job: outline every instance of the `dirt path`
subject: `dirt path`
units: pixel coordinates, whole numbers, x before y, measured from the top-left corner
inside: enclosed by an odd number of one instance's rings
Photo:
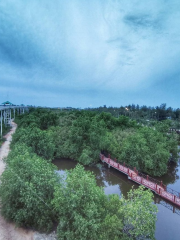
[[[24,229],[20,228],[16,228],[14,224],[9,223],[4,220],[4,219],[0,214],[0,240],[33,240],[33,232],[28,230],[28,231]],[[5,163],[3,162],[3,158],[7,157],[8,154],[10,149],[10,143],[12,139],[12,135],[15,131],[17,127],[17,125],[16,124],[12,122],[12,128],[9,133],[5,135],[6,140],[2,145],[0,149],[0,175],[2,174],[5,168]]]

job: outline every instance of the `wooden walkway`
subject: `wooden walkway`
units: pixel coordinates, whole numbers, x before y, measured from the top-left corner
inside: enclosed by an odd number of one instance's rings
[[[146,187],[150,189],[163,198],[175,204],[180,207],[180,193],[176,192],[169,188],[169,189],[161,182],[159,182],[156,180],[146,175],[139,173],[135,169],[133,170],[125,166],[125,164],[121,165],[121,164],[116,162],[116,160],[113,160],[110,158],[105,157],[103,154],[100,154],[100,157],[101,161],[107,163],[109,167],[112,167],[125,174],[129,177],[128,178],[137,183]]]

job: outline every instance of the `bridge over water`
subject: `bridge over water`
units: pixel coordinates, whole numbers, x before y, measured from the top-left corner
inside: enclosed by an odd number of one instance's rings
[[[129,179],[152,190],[155,193],[161,197],[165,199],[179,207],[180,207],[180,193],[173,190],[162,183],[162,181],[159,181],[147,175],[140,173],[134,168],[134,170],[128,167],[123,164],[117,163],[116,159],[114,160],[111,159],[109,155],[109,157],[106,157],[102,154],[100,154],[100,158],[103,163],[107,163],[109,167],[112,167],[123,173],[127,175]]]
[[[26,110],[27,112],[28,108],[27,106],[23,106],[11,105],[5,106],[1,105],[0,108],[0,127],[1,137],[2,135],[2,126],[4,122],[5,126],[11,126],[12,119],[15,119],[16,112],[18,114],[23,114]]]

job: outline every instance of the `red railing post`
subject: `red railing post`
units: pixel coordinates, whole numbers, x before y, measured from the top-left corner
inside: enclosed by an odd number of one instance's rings
[[[175,206],[173,206],[173,213],[175,213]]]
[[[156,182],[155,189],[157,192],[157,184]]]
[[[123,164],[124,168],[125,166],[125,161]]]
[[[128,167],[127,172],[129,175],[129,169]]]
[[[138,169],[136,173],[137,173],[138,176]]]
[[[117,162],[117,159],[115,157],[115,162]]]
[[[176,196],[174,194],[174,199],[173,199],[175,203],[176,201]]]
[[[161,195],[161,188],[159,188],[159,195]]]
[[[134,171],[136,174],[136,167],[134,167]]]
[[[147,174],[147,179],[148,181],[149,177]]]
[[[102,160],[104,160],[104,155],[102,155]]]

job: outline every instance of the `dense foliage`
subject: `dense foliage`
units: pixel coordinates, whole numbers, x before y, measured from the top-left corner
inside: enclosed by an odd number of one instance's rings
[[[39,157],[35,154],[24,144],[23,145],[17,144],[12,150],[9,155],[7,160],[8,166],[1,176],[0,194],[1,198],[1,212],[4,217],[9,220],[15,222],[19,226],[32,227],[40,231],[49,231],[52,229],[54,220],[54,214],[52,210],[51,200],[52,200],[54,191],[54,187],[59,181],[57,176],[54,171],[56,167]]]
[[[178,128],[180,128],[180,122],[179,124],[180,114],[180,108],[174,109],[171,107],[167,107],[165,103],[164,103],[159,106],[153,107],[147,106],[145,105],[141,106],[133,104],[119,107],[106,107],[106,105],[103,106],[103,107],[87,109],[87,110],[99,112],[106,112],[110,113],[114,116],[117,117],[121,115],[124,115],[145,123],[147,121],[153,120],[160,121],[168,119],[174,120],[173,125],[173,127]]]
[[[21,144],[23,143],[27,145],[29,147],[31,147],[32,151],[40,156],[41,156],[46,159],[53,159],[54,156],[55,146],[53,142],[54,142],[52,134],[52,131],[48,130],[45,130],[43,131],[39,128],[35,126],[34,127],[30,126],[28,127],[23,127],[19,128],[15,134],[14,133],[13,139],[11,145],[12,148],[17,142]]]
[[[153,130],[144,129],[126,117],[115,118],[108,114],[103,113],[99,114],[82,111],[67,113],[62,112],[58,114],[49,111],[54,120],[48,122],[48,115],[46,110],[37,110],[20,117],[18,121],[19,127],[13,136],[13,140],[11,146],[11,151],[6,160],[7,166],[0,179],[1,214],[8,220],[13,221],[19,226],[31,227],[37,230],[47,232],[52,230],[54,224],[58,224],[58,239],[101,240],[154,239],[155,226],[157,207],[152,204],[152,193],[141,188],[130,191],[128,199],[122,198],[120,200],[118,195],[112,195],[106,196],[102,188],[98,187],[93,174],[85,171],[83,167],[79,165],[71,171],[67,171],[66,175],[63,179],[56,173],[55,168],[49,161],[54,157],[62,157],[73,158],[84,164],[88,164],[97,161],[100,150],[108,151],[114,154],[119,153],[122,158],[119,143],[125,148],[123,144],[127,143],[131,138],[136,136],[140,138],[149,134],[153,134]],[[158,132],[155,138],[161,140],[164,135]]]
[[[143,187],[136,190],[130,190],[129,197],[127,200],[123,198],[119,199],[119,195],[113,195],[105,196],[103,189],[97,186],[93,175],[89,172],[85,172],[82,166],[78,165],[75,169],[67,172],[67,176],[63,184],[57,186],[55,190],[55,196],[53,202],[56,210],[59,214],[58,239],[65,239],[69,240],[73,239],[84,240],[89,239],[94,240],[98,239],[101,240],[134,239],[140,237],[144,239],[153,239],[154,235],[156,218],[157,207],[152,204],[152,193],[149,191],[143,191]]]
[[[120,158],[122,162],[126,162],[130,165],[142,170],[147,173],[154,176],[154,175],[158,175],[160,176],[167,172],[167,165],[169,158],[169,151],[166,140],[161,133],[152,129],[148,128],[142,128],[134,134],[130,135],[124,140],[122,144]]]
[[[124,230],[127,236],[135,238],[133,239],[153,239],[154,237],[155,225],[156,218],[157,208],[156,206],[152,204],[152,194],[149,190],[147,191],[143,191],[143,186],[140,186],[139,189],[135,190],[132,189],[128,194],[128,198],[126,199],[122,198],[121,200],[123,203],[123,208],[121,209],[123,216]]]
[[[17,142],[24,143],[33,149],[31,150],[40,156],[47,159],[60,158],[74,159],[84,165],[95,163],[99,160],[99,154],[102,150],[105,153],[110,153],[113,158],[117,158],[119,162],[124,162],[137,169],[153,176],[160,176],[166,173],[169,159],[177,160],[178,152],[177,146],[178,142],[177,134],[168,132],[171,122],[170,120],[158,122],[152,127],[143,126],[125,116],[121,116],[117,118],[113,117],[110,113],[99,113],[88,111],[76,111],[66,112],[60,111],[58,112],[48,111],[44,109],[37,109],[26,115],[21,117],[18,121],[19,128],[14,135],[12,145]]]
[[[28,227],[32,227],[36,230],[48,232],[53,229],[53,224],[59,222],[57,231],[59,240],[64,239],[68,240],[73,239],[84,240],[88,239],[99,240],[135,239],[137,237],[143,237],[143,239],[154,239],[155,224],[156,220],[157,207],[152,204],[152,194],[149,190],[145,191],[141,188],[131,191],[127,200],[123,198],[119,199],[119,195],[105,195],[103,189],[97,186],[94,175],[84,170],[82,166],[78,165],[75,169],[67,172],[65,178],[58,177],[54,171],[54,167],[46,161],[38,157],[23,145],[19,145],[13,150],[8,158],[8,166],[1,177],[0,193],[2,209],[1,210],[2,215],[8,220],[14,221],[19,226]],[[22,154],[19,153],[22,149]],[[19,155],[17,158],[17,152]]]

